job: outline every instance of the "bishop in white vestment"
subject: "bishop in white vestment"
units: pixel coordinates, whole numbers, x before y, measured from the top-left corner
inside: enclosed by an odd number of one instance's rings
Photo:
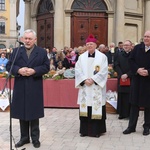
[[[97,46],[96,43],[97,40],[92,36],[94,35],[90,35],[86,40],[86,43],[87,51],[81,55],[80,56],[75,66],[75,88],[79,88],[78,99],[78,103],[80,107],[80,114],[79,112],[80,118],[80,132],[81,136],[86,136],[99,137],[101,134],[106,132],[106,125],[105,121],[106,117],[106,107],[105,109],[106,99],[105,97],[106,93],[106,86],[108,71],[108,66],[107,57],[96,49]]]

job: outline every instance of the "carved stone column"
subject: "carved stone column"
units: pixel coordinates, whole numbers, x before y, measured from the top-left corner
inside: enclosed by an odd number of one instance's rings
[[[124,41],[124,0],[117,0],[116,3],[116,24],[115,28],[116,30],[115,35],[116,33],[116,39],[115,37],[116,41],[116,45],[119,41]]]
[[[15,21],[16,17],[16,1],[10,0],[10,36],[15,37],[17,36],[16,27],[16,19]],[[12,14],[12,12],[13,12],[13,13]]]
[[[25,8],[24,19],[24,28],[25,30],[31,28],[31,0],[24,0],[25,4]]]
[[[56,46],[58,50],[61,50],[64,46],[64,21],[63,23],[64,15],[63,4],[63,0],[56,0],[55,3],[55,7],[54,22],[54,46]]]
[[[145,31],[150,30],[150,20],[149,16],[150,12],[150,0],[145,0]]]

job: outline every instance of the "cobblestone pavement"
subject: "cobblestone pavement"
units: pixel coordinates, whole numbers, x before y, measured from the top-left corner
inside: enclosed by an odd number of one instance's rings
[[[118,120],[118,114],[107,114],[107,132],[99,138],[87,137],[80,137],[79,130],[79,119],[78,115],[79,111],[78,109],[57,109],[45,108],[45,117],[40,120],[41,137],[40,138],[41,144],[40,150],[150,150],[150,135],[146,136],[142,135],[143,130],[142,126],[143,122],[143,111],[141,111],[138,122],[136,132],[128,135],[122,135],[122,131],[127,128],[128,120]],[[9,125],[9,112],[0,112],[0,150],[10,150]],[[19,139],[19,123],[17,119],[12,119],[12,124],[13,136],[16,143]],[[25,145],[17,150],[20,150],[26,147],[26,150],[34,150],[32,143]],[[13,149],[16,150],[14,147],[14,141],[13,144]]]

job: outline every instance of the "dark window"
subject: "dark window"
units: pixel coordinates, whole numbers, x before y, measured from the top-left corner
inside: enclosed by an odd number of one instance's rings
[[[75,10],[107,10],[107,6],[105,4],[104,0],[75,0],[72,5],[72,9]]]
[[[5,0],[0,0],[0,10],[5,10]]]
[[[5,34],[5,22],[0,22],[0,34]]]
[[[41,0],[39,4],[38,13],[39,14],[49,13],[49,12],[53,10],[53,5],[51,1],[52,0]]]

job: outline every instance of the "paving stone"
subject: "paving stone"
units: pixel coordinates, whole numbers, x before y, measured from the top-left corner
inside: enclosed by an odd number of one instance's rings
[[[118,120],[118,114],[107,114],[107,119],[106,123],[107,127],[107,132],[98,138],[90,137],[80,137],[79,130],[79,109],[57,109],[45,108],[45,118],[40,119],[40,123],[41,137],[40,135],[41,146],[38,150],[149,150],[149,140],[150,136],[142,136],[143,129],[142,124],[143,126],[144,115],[143,111],[140,111],[136,132],[128,135],[123,135],[123,131],[127,128],[128,124],[128,119]],[[9,118],[9,112],[0,112],[0,150],[10,150],[10,136],[9,129],[10,125]],[[12,133],[14,138],[13,145],[14,149],[14,143],[18,142],[20,138],[19,121],[16,119],[12,119]],[[26,150],[35,150],[31,142],[18,149],[19,150],[26,148]]]

